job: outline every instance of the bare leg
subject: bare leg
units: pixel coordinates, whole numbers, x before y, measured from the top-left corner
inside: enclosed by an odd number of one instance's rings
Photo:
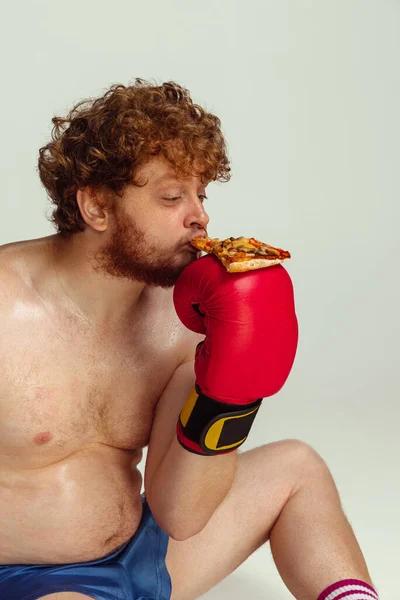
[[[92,600],[92,597],[79,593],[71,592],[62,592],[58,593],[55,593],[40,597],[38,600]]]
[[[280,440],[238,454],[238,472],[226,499],[217,509],[203,530],[198,534],[184,541],[169,540],[166,564],[172,580],[173,600],[193,600],[200,597],[229,575],[252,554],[269,540],[277,569],[284,582],[297,600],[315,600],[328,586],[344,579],[358,579],[376,588],[372,583],[360,548],[343,512],[336,486],[325,462],[313,448],[298,440]]]
[[[344,579],[359,579],[376,588],[372,581],[362,552],[350,525],[343,511],[336,486],[328,468],[322,458],[316,454],[316,460],[308,463],[290,497],[283,508],[271,531],[270,538],[271,551],[278,570],[285,584],[297,600],[317,600],[318,596],[331,584]]]

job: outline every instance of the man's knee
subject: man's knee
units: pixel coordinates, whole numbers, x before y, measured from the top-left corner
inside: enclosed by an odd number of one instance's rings
[[[314,472],[317,470],[329,471],[327,464],[320,454],[311,446],[307,443],[301,440],[295,439],[286,439],[278,442],[280,444],[285,448],[299,473]]]

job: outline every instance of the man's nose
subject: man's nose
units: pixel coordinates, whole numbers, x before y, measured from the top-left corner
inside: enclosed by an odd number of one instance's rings
[[[191,208],[187,215],[186,220],[187,221],[186,226],[190,226],[194,223],[196,223],[205,229],[209,221],[209,217],[201,201],[197,198],[192,204],[191,202]]]

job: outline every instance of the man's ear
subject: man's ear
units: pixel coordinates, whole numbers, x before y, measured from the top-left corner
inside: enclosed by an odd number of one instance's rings
[[[109,193],[108,195],[104,189],[95,189],[88,186],[78,190],[76,194],[76,198],[82,217],[86,223],[96,231],[105,231],[109,226],[111,198]]]

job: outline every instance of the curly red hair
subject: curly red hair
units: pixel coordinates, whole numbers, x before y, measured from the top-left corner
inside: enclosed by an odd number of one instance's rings
[[[230,181],[230,170],[220,119],[193,102],[188,90],[174,82],[168,82],[158,85],[136,77],[134,85],[125,86],[121,84],[112,85],[102,97],[78,102],[65,118],[53,117],[52,140],[39,150],[38,168],[40,179],[55,206],[50,219],[60,234],[84,232],[85,225],[76,200],[76,191],[85,187],[96,189],[105,186],[120,197],[126,184],[141,185],[135,179],[138,168],[157,155],[163,155],[170,163],[178,176],[200,176],[203,183],[214,181]]]

